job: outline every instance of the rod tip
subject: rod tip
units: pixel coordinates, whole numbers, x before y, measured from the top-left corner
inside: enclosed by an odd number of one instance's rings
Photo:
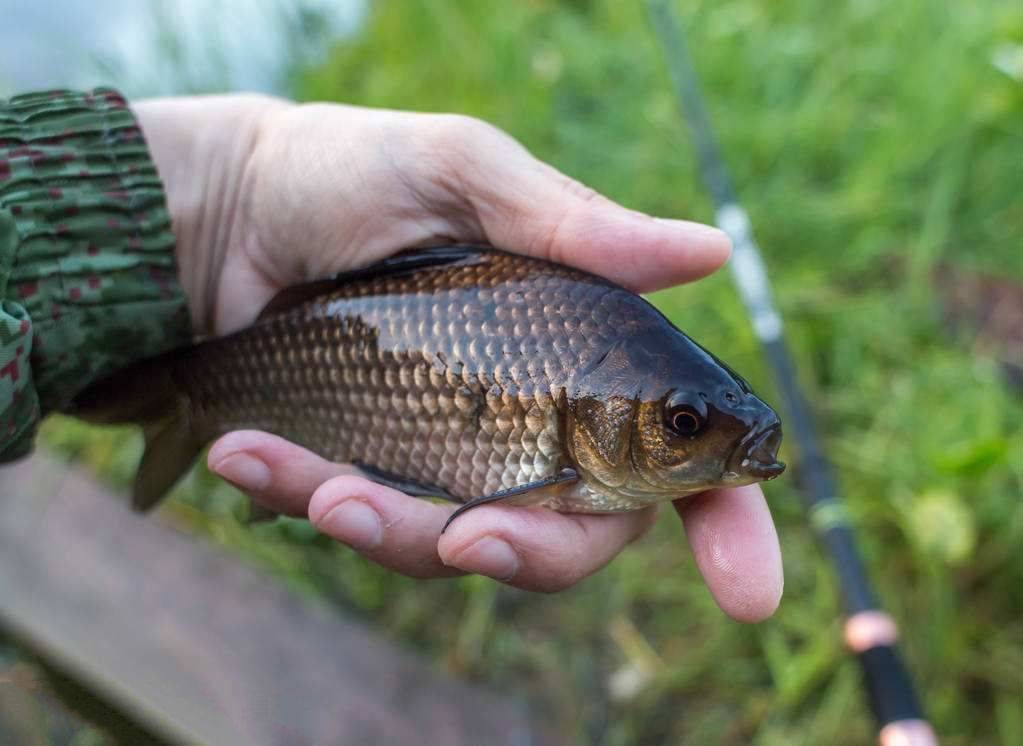
[[[878,743],[882,746],[937,746],[938,742],[936,735],[928,722],[917,719],[911,719],[892,722],[884,726],[880,732]]]

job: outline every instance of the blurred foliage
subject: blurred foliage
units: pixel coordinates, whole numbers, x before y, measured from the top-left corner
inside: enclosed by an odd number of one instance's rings
[[[951,262],[1023,279],[1023,12],[1013,3],[861,0],[832,4],[803,0],[679,1],[719,137],[763,246],[803,382],[816,407],[881,598],[904,626],[903,652],[917,680],[925,707],[946,744],[1023,743],[1023,446],[1021,401],[1005,386],[995,362],[978,357],[942,326],[930,279],[936,263]],[[401,578],[369,565],[294,520],[246,528],[244,504],[233,490],[197,470],[165,509],[172,517],[259,561],[295,587],[358,611],[387,633],[424,651],[444,667],[506,691],[526,691],[547,720],[588,744],[857,744],[874,740],[856,665],[840,647],[840,605],[830,568],[814,544],[792,476],[765,487],[776,516],[786,563],[786,595],[775,618],[755,627],[730,622],[716,607],[686,553],[680,526],[671,516],[605,570],[567,593],[549,597],[515,592],[482,578],[427,582]],[[712,218],[642,4],[607,1],[443,2],[375,2],[364,33],[336,48],[325,64],[295,73],[295,96],[405,109],[458,111],[487,119],[522,140],[535,154],[629,207],[668,217]],[[748,323],[723,272],[703,282],[654,295],[673,320],[742,371],[769,400],[774,398]],[[48,443],[84,459],[119,484],[128,483],[139,453],[136,436],[54,419],[44,429]]]

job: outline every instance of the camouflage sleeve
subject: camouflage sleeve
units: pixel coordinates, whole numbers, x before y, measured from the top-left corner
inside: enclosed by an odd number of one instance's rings
[[[121,95],[111,89],[98,89],[89,93],[54,91],[0,99],[0,463],[28,453],[39,418],[66,405],[74,395],[92,381],[131,362],[186,343],[191,333],[185,298],[177,279],[173,236],[161,184],[136,120]]]

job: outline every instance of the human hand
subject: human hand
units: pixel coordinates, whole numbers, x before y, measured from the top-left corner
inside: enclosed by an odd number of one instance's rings
[[[452,242],[479,242],[580,267],[642,292],[670,286],[709,274],[728,258],[728,240],[716,229],[682,221],[660,220],[620,207],[537,160],[507,135],[477,120],[459,116],[418,114],[332,105],[295,105],[254,95],[144,101],[135,107],[165,184],[178,242],[179,270],[198,332],[221,335],[249,324],[278,289],[374,262],[402,248]],[[465,514],[441,536],[440,529],[454,508],[414,498],[359,477],[351,467],[331,463],[273,435],[249,431],[226,434],[209,451],[208,466],[262,504],[284,513],[307,516],[322,531],[382,565],[416,578],[478,572],[528,590],[563,590],[603,566],[652,524],[655,509],[601,516],[560,514],[549,510],[484,506]],[[781,596],[782,572],[777,536],[759,486],[707,492],[675,502],[700,569],[721,609],[738,620],[756,621],[772,614]]]

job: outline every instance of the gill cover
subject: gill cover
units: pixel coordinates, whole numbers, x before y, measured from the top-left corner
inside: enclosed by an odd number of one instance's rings
[[[621,486],[629,477],[629,451],[631,446],[634,417],[641,389],[641,383],[626,351],[625,344],[620,341],[612,346],[590,371],[581,377],[574,399],[573,411],[569,420],[568,444],[574,460],[582,471],[591,475],[608,487]]]

